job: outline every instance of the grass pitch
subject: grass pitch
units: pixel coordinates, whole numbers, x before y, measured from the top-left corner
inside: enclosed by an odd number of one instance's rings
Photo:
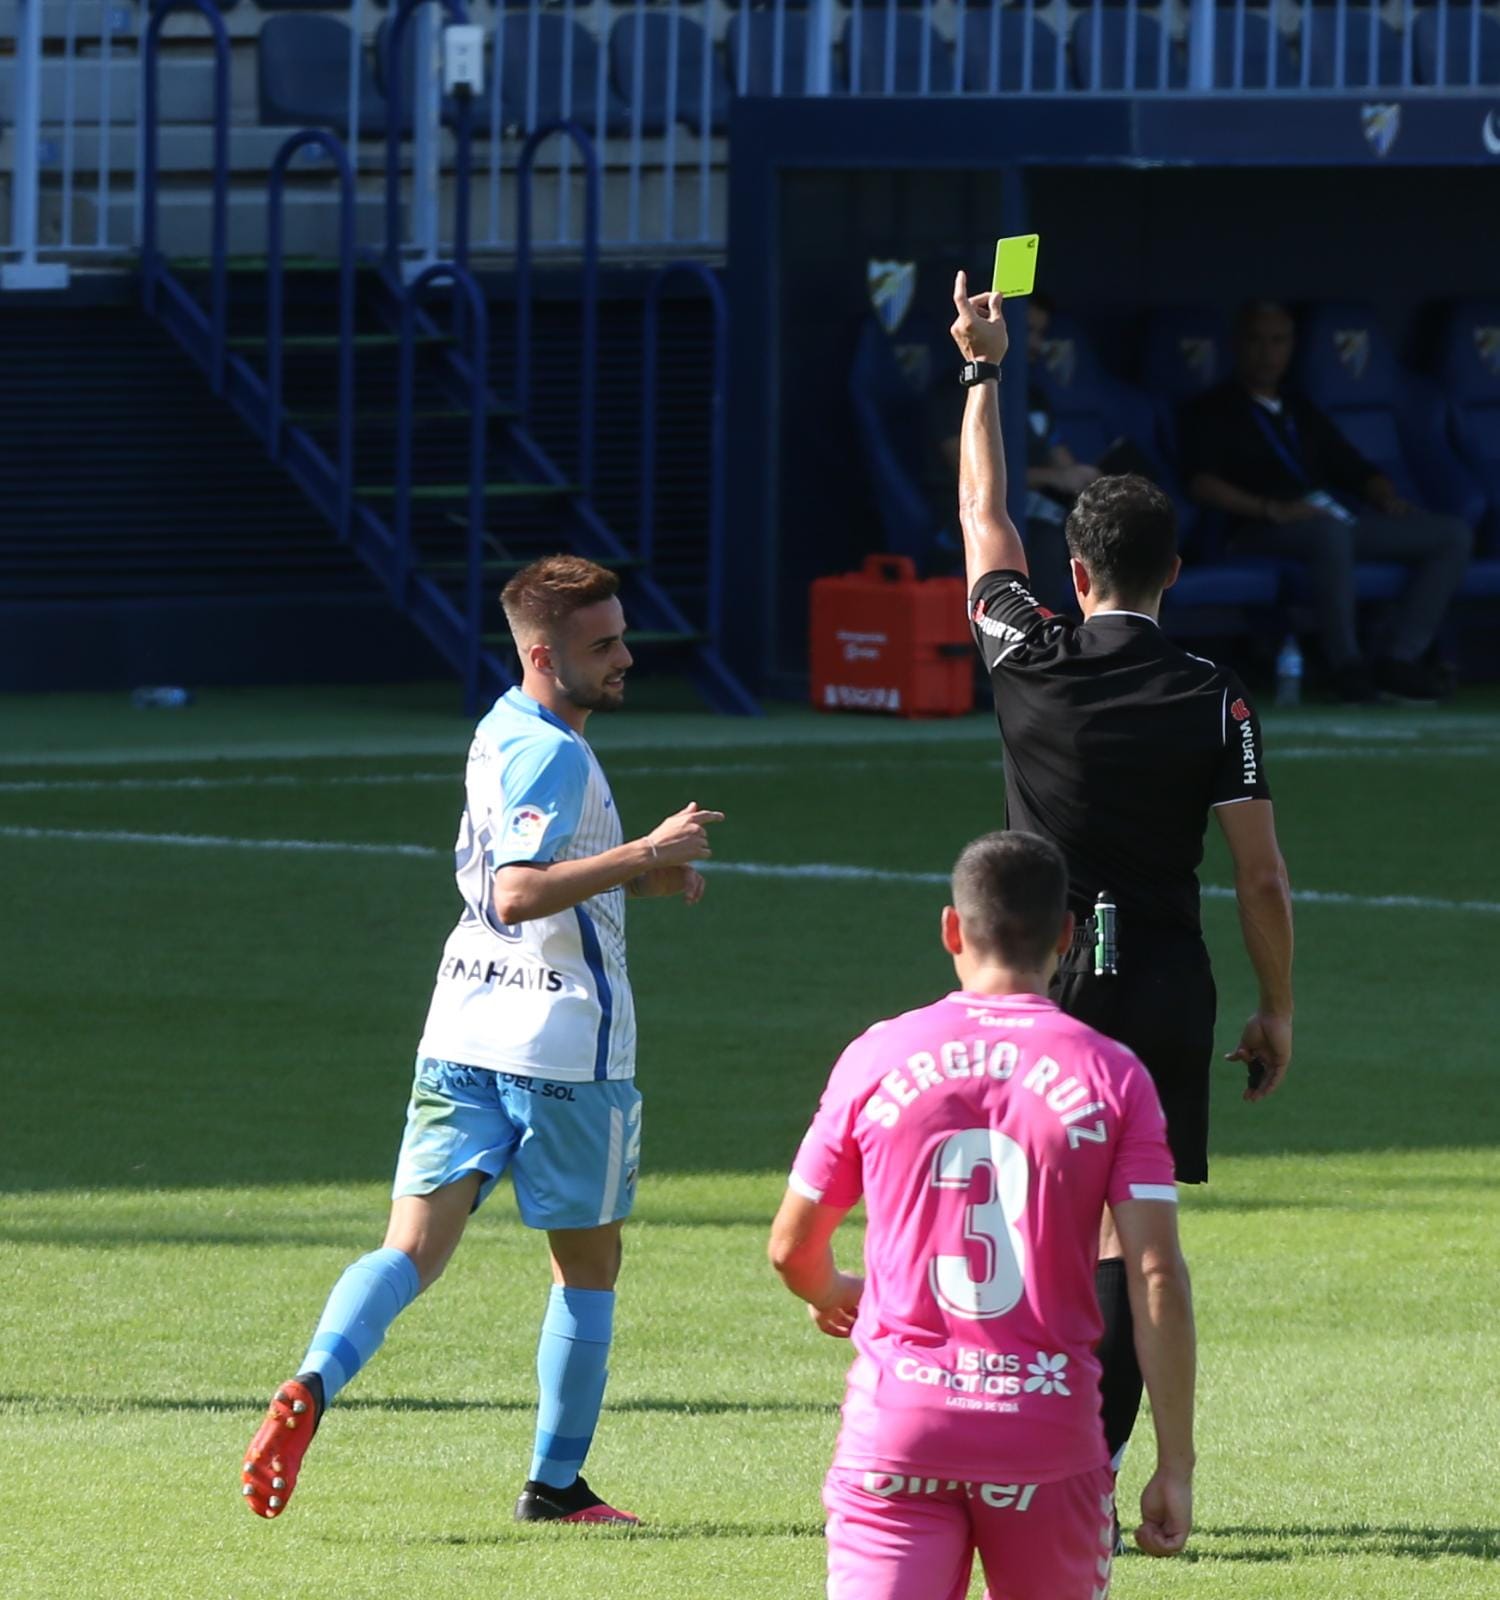
[[[810,1600],[822,1592],[821,1483],[848,1349],[816,1336],[764,1266],[763,1239],[791,1155],[834,1054],[867,1021],[941,993],[949,975],[934,935],[944,872],[960,844],[1000,819],[998,747],[988,718],[911,726],[782,710],[757,725],[638,710],[593,726],[628,828],[643,830],[690,798],[728,812],[704,905],[642,904],[630,912],[646,1113],[642,1195],[628,1236],[609,1399],[589,1470],[601,1488],[648,1519],[635,1534],[513,1526],[508,1515],[530,1451],[534,1340],[547,1289],[543,1252],[501,1190],[478,1217],[446,1278],[399,1320],[381,1353],[328,1415],[285,1521],[262,1524],[238,1503],[237,1466],[273,1383],[293,1371],[329,1287],[349,1259],[378,1243],[417,1033],[456,900],[449,871],[468,731],[447,690],[210,693],[187,713],[133,713],[118,699],[71,697],[0,702],[0,954],[6,1023],[0,1169],[0,1597],[234,1600],[573,1596],[580,1600]],[[1480,695],[1436,713],[1302,712],[1268,718],[1269,768],[1300,908],[1298,1057],[1282,1094],[1247,1108],[1226,1065],[1216,1109],[1212,1182],[1182,1207],[1198,1303],[1202,1366],[1197,1531],[1183,1561],[1118,1563],[1115,1597],[1475,1599],[1496,1594],[1500,1405],[1494,1238],[1500,1222],[1500,1097],[1494,1088],[1500,896],[1492,796],[1500,779],[1500,701]],[[1252,994],[1227,897],[1204,905],[1220,983],[1220,1045],[1229,1049]],[[1145,1432],[1122,1476],[1127,1512],[1150,1465]],[[1228,884],[1224,854],[1212,840],[1204,882]]]

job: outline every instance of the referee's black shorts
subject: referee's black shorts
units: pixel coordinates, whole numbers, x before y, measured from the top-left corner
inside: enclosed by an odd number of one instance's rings
[[[1130,1048],[1147,1067],[1156,1085],[1165,1114],[1177,1180],[1185,1184],[1206,1182],[1210,1084],[1216,1013],[1216,993],[1207,950],[1200,936],[1172,928],[1129,929],[1121,916],[1117,975],[1095,977],[1092,918],[1083,922],[1053,981],[1051,996],[1064,1011]]]

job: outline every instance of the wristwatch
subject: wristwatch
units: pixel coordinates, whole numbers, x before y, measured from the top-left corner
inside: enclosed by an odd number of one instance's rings
[[[962,387],[969,388],[988,381],[999,381],[1001,374],[1000,366],[996,363],[981,361],[969,361],[960,368],[959,383]]]

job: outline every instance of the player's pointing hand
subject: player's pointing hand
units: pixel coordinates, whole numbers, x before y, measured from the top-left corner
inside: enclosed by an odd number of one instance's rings
[[[1003,295],[986,291],[973,297],[969,297],[966,272],[960,270],[956,275],[953,295],[957,315],[949,331],[959,349],[967,360],[1000,363],[1008,350],[1009,336],[1003,313]]]
[[[682,865],[711,856],[707,830],[707,825],[724,820],[724,813],[698,807],[697,802],[690,802],[684,808],[664,820],[646,837],[654,852],[654,865]]]

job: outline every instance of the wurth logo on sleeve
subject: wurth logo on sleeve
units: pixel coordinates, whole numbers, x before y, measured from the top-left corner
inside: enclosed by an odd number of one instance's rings
[[[1243,778],[1244,786],[1254,786],[1258,778],[1258,757],[1253,724],[1247,713],[1245,717],[1239,721]]]

